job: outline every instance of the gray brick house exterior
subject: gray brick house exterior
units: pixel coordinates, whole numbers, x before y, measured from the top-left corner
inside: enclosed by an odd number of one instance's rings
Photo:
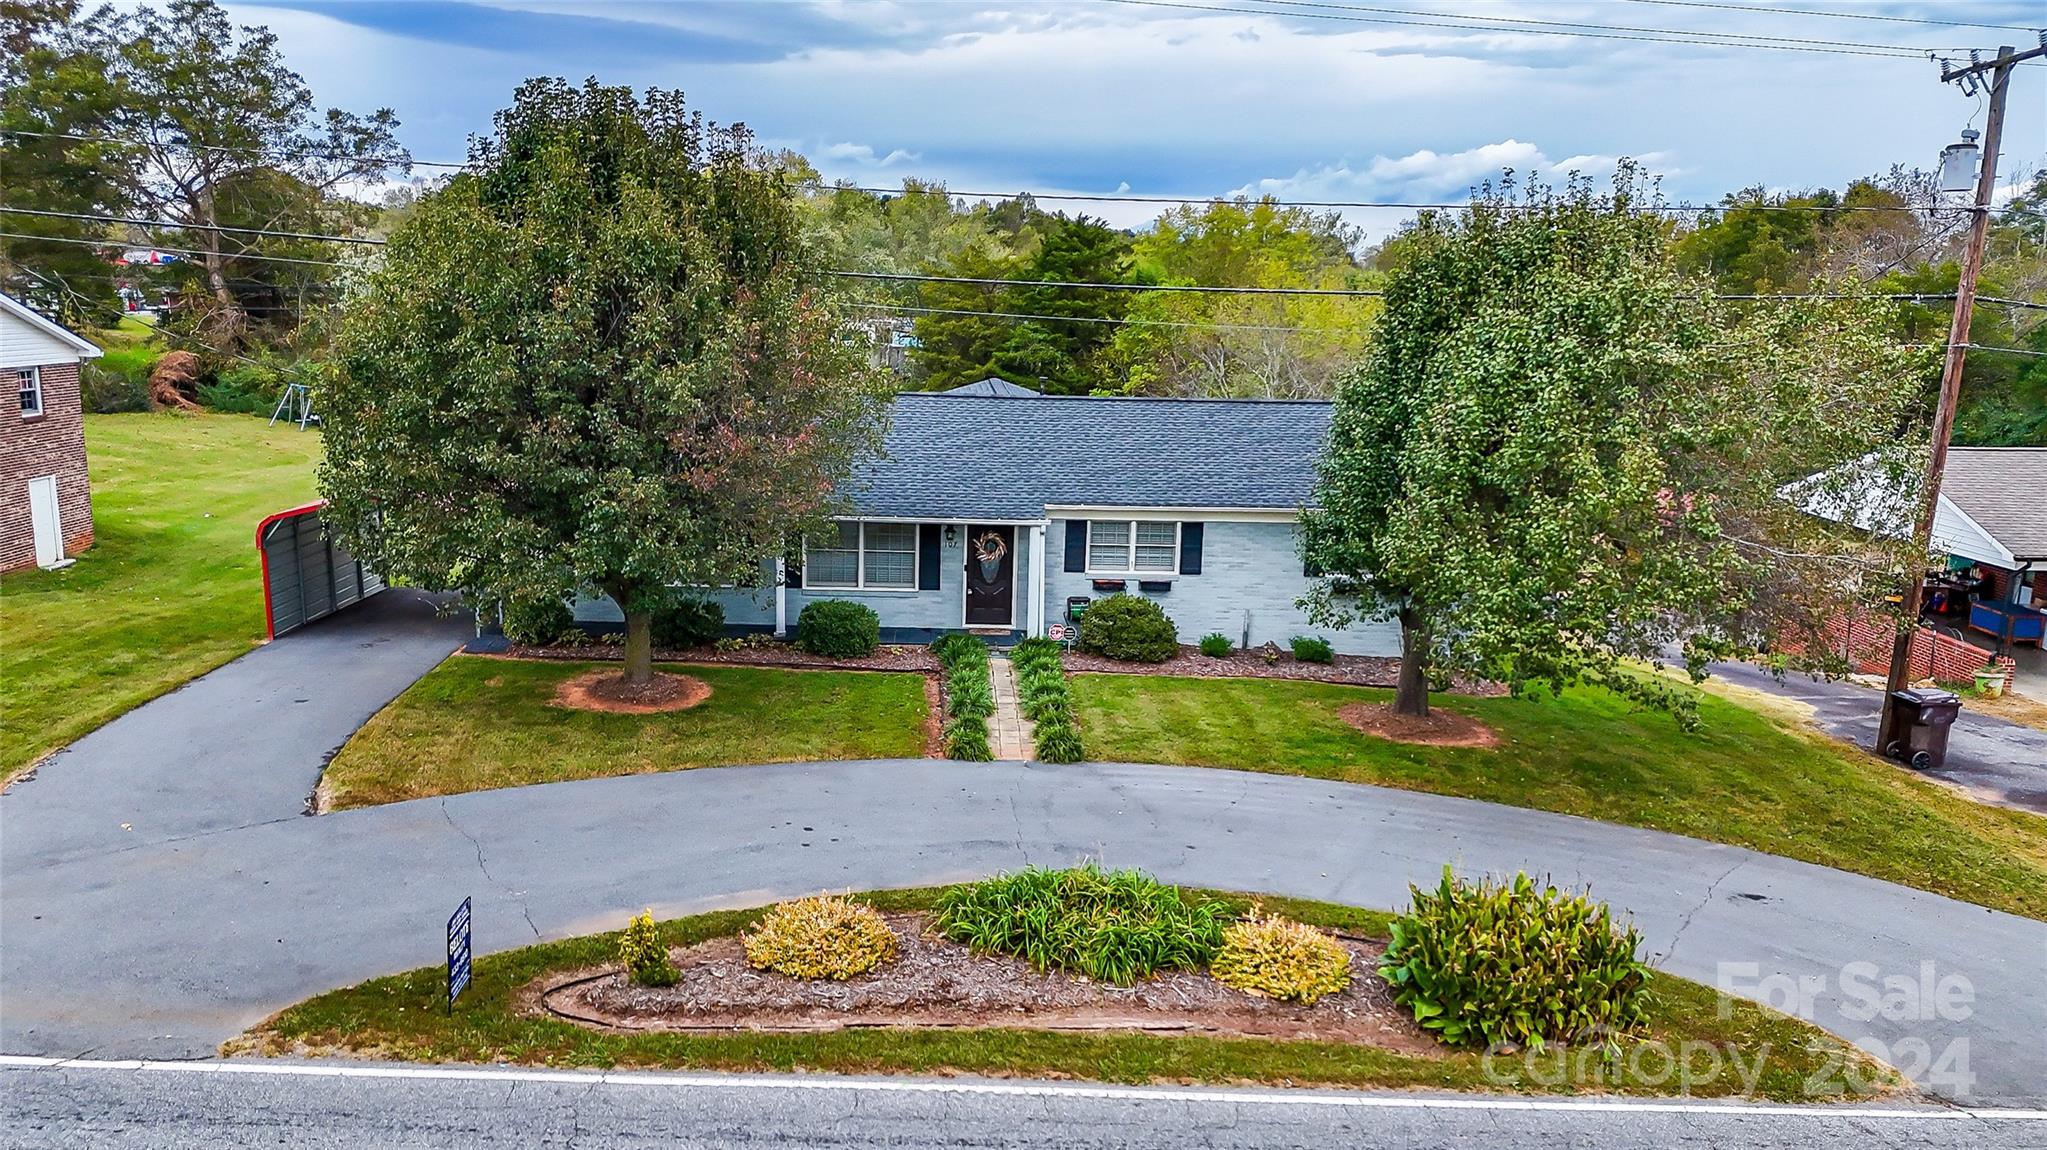
[[[992,379],[944,393],[904,393],[895,402],[883,457],[861,468],[842,494],[848,506],[839,541],[812,542],[800,564],[763,563],[758,588],[718,591],[729,627],[789,633],[806,602],[852,598],[876,609],[886,642],[916,642],[964,629],[1011,639],[1040,634],[1068,617],[1069,603],[1124,591],[1158,600],[1188,644],[1213,631],[1250,647],[1316,633],[1349,654],[1397,655],[1398,626],[1369,620],[1342,631],[1312,627],[1295,603],[1311,585],[1299,553],[1295,519],[1310,497],[1332,410],[1327,402],[1054,397]],[[615,624],[619,612],[606,600],[579,602],[579,620]]]
[[[81,360],[100,356],[100,349],[9,297],[0,294],[0,572],[59,564],[87,549],[94,539],[79,373]]]

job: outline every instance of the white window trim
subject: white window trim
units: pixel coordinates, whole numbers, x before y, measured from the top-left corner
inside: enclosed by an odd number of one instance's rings
[[[29,366],[15,369],[19,393],[33,391],[35,396],[35,406],[32,412],[25,405],[21,407],[20,414],[23,419],[39,418],[45,414],[46,402],[39,366]]]
[[[856,578],[854,583],[848,584],[813,582],[807,539],[803,547],[802,590],[857,591],[875,593],[916,594],[921,584],[921,563],[922,553],[921,526],[913,523],[912,568],[908,585],[892,584],[869,586],[866,576],[866,520],[850,521],[857,525]],[[882,521],[890,525],[902,525],[908,521],[891,521]]]
[[[1093,576],[1131,578],[1146,580],[1173,578],[1180,574],[1183,522],[1178,520],[1104,518],[1088,520],[1084,574]],[[1170,523],[1173,528],[1173,558],[1170,568],[1141,570],[1136,565],[1137,527],[1139,523]],[[1095,522],[1122,522],[1129,528],[1129,541],[1121,550],[1122,566],[1110,567],[1097,565],[1093,532]]]

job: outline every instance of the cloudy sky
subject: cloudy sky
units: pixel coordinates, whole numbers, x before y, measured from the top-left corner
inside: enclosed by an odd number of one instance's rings
[[[765,142],[802,150],[827,176],[889,186],[912,174],[970,191],[1130,192],[1193,196],[1266,191],[1287,199],[1453,201],[1499,169],[1606,172],[1618,155],[1644,158],[1673,199],[1710,200],[1741,186],[1830,186],[1901,163],[1926,167],[1971,119],[1981,128],[1981,102],[1937,81],[1936,64],[1890,54],[1899,46],[1965,56],[1967,47],[2033,46],[2038,34],[1995,26],[2047,22],[2038,2],[1903,3],[1785,0],[1778,6],[1841,16],[1749,11],[1667,0],[1348,0],[1284,5],[1263,0],[1054,0],[989,4],[942,0],[415,0],[227,2],[238,21],[269,25],[320,101],[358,111],[389,105],[403,119],[402,137],[420,159],[458,159],[522,78],[544,74],[682,89],[712,119],[745,121]],[[2014,84],[2004,152],[2006,170],[2030,172],[2047,162],[2047,68],[2024,67]],[[1665,42],[1676,33],[1829,41],[1834,53]],[[1155,207],[1086,205],[1120,224],[1139,224]],[[1381,234],[1406,212],[1352,211],[1352,219]]]

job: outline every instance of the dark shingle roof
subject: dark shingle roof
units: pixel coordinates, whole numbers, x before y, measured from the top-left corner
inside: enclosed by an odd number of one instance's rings
[[[1040,392],[998,377],[990,377],[979,381],[938,392],[943,395],[1024,398],[1041,398]]]
[[[2047,448],[1975,448],[1951,447],[1942,484],[1942,493],[2022,562],[2047,558]]]
[[[848,488],[857,513],[887,517],[1041,519],[1048,504],[1259,509],[1298,508],[1309,500],[1330,421],[1331,405],[1322,402],[1152,399],[1037,396],[1028,401],[945,393],[907,393],[896,398],[886,457],[860,469]]]

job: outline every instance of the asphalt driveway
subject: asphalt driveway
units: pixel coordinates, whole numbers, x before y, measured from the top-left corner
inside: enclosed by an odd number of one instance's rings
[[[443,922],[464,896],[474,896],[478,951],[616,927],[643,905],[667,916],[818,891],[932,884],[1092,856],[1180,881],[1387,907],[1404,905],[1409,882],[1432,882],[1446,861],[1467,874],[1524,870],[1583,885],[1633,916],[1664,968],[1792,1009],[1927,1078],[1929,1068],[1964,1071],[1928,1085],[1978,1104],[2047,1101],[2047,1009],[2037,991],[2047,973],[2047,925],[1878,881],[1680,836],[1453,798],[1266,774],[1127,764],[964,764],[925,760],[754,766],[611,778],[430,799],[309,818],[299,814],[322,757],[358,722],[456,645],[460,628],[393,605],[278,643],[109,725],[0,798],[0,1053],[62,1056],[195,1058],[279,1008],[317,991],[443,960]],[[1860,988],[1889,977],[1915,982],[1929,974],[1963,988],[1939,1008],[1871,1011]]]
[[[1949,752],[1944,767],[1923,773],[1965,790],[1981,801],[2047,814],[2047,732],[1970,710],[1966,701],[1950,734]],[[1730,682],[1808,704],[1815,709],[1814,721],[1830,735],[1874,753],[1882,691],[1850,681],[1827,681],[1789,674],[1780,682],[1767,671],[1748,663],[1720,663],[1710,666],[1711,673]]]

